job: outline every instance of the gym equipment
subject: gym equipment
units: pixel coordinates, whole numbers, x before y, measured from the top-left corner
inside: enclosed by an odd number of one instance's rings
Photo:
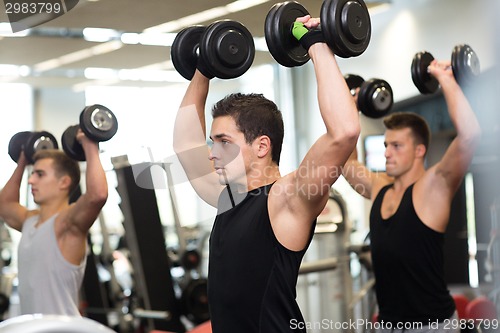
[[[375,78],[365,81],[361,76],[352,74],[346,74],[344,77],[353,97],[357,88],[360,88],[358,93],[357,104],[358,109],[366,116],[370,118],[379,118],[388,114],[393,104],[393,92],[391,87],[387,81],[381,79]]]
[[[22,151],[24,151],[25,156],[29,164],[34,164],[33,155],[38,151],[44,149],[58,149],[58,144],[56,138],[50,133],[46,131],[30,132],[32,131],[23,131],[17,133],[13,136],[9,142],[8,149],[8,153],[13,161],[17,162]]]
[[[200,324],[210,319],[209,311],[208,306],[208,296],[207,287],[208,283],[207,279],[202,278],[198,279],[191,279],[183,289],[182,291],[181,300],[182,310],[185,315],[195,324]]]
[[[146,331],[155,330],[162,330],[182,333],[186,330],[181,320],[181,305],[176,296],[171,270],[172,264],[165,248],[164,226],[162,225],[157,204],[157,198],[155,192],[145,187],[139,186],[140,182],[154,184],[150,168],[155,164],[143,163],[131,166],[126,156],[111,158],[117,178],[117,191],[120,197],[120,208],[123,213],[123,225],[125,229],[125,239],[131,255],[131,259],[134,269],[134,284],[136,288],[138,298],[134,301],[134,307],[140,307],[142,312],[146,311],[150,313],[161,312],[168,315],[161,318],[151,316],[142,320]],[[136,310],[132,312],[137,316]]]
[[[453,49],[451,59],[451,65],[454,77],[461,86],[471,83],[480,73],[480,64],[478,56],[470,46],[466,44],[458,44]],[[428,51],[422,51],[415,54],[411,66],[411,73],[413,82],[418,89],[423,94],[430,94],[434,93],[438,90],[439,86],[437,79],[431,76],[428,71],[428,67],[434,58]]]
[[[253,37],[247,28],[239,22],[230,20],[219,20],[206,27],[197,25],[185,28],[178,33],[171,47],[171,59],[176,70],[187,80],[191,80],[197,67],[198,61],[200,57],[206,66],[205,70],[210,73],[203,73],[206,75],[210,74],[221,79],[230,79],[238,77],[245,73],[249,69],[253,62],[255,55],[255,48]]]
[[[81,145],[76,139],[76,133],[80,127],[82,130],[89,139],[95,142],[102,142],[110,140],[116,133],[118,128],[118,121],[113,112],[104,106],[97,104],[85,107],[80,114],[80,121],[79,125],[74,125],[69,127],[63,132],[61,140],[64,152],[70,157],[78,161],[85,161],[85,154]]]
[[[322,23],[320,27],[326,42],[336,55],[345,58],[358,56],[364,52],[368,46],[371,36],[371,23],[368,10],[363,0],[325,0],[321,7],[320,18]],[[301,66],[310,59],[306,49],[301,46],[299,42],[292,34],[292,27],[297,17],[308,15],[309,13],[301,4],[295,1],[286,1],[272,6],[265,19],[265,38],[270,53],[277,62],[286,67]]]

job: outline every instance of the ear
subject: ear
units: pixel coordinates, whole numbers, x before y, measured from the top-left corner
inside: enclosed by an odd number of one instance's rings
[[[271,142],[270,138],[266,135],[262,135],[255,140],[255,147],[257,156],[260,158],[264,157],[271,152]]]
[[[426,150],[425,145],[421,144],[418,144],[415,150],[417,157],[424,158],[426,153]]]
[[[68,175],[64,175],[60,177],[59,180],[60,189],[64,190],[68,190],[68,192],[72,181],[70,176]]]

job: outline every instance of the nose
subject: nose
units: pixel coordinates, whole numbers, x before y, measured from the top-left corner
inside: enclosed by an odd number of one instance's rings
[[[390,152],[389,147],[388,145],[385,149],[384,154],[385,158],[388,159],[386,158],[390,157]]]
[[[208,159],[211,161],[216,160],[214,159],[218,158],[218,154],[217,143],[213,143],[213,144],[210,150],[209,149],[209,154]]]

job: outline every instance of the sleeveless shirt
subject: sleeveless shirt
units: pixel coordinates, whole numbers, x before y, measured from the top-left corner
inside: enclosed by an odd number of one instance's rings
[[[80,316],[78,308],[78,295],[83,279],[86,261],[86,256],[80,265],[73,265],[64,258],[58,246],[54,228],[56,214],[40,225],[35,227],[39,216],[34,216],[27,219],[23,225],[21,238],[18,249],[18,273],[21,314],[32,314],[36,313],[75,316]]]
[[[234,207],[224,207],[228,200],[228,190],[224,190],[219,199],[219,213],[216,218],[210,235],[209,248],[208,298],[213,333],[247,333],[304,332],[298,323],[305,322],[296,301],[296,286],[300,264],[306,250],[312,239],[315,221],[312,226],[309,242],[303,251],[291,251],[280,244],[273,233],[268,212],[268,196],[272,183],[245,193],[239,198],[230,198]]]
[[[418,217],[413,204],[412,195],[413,184],[406,189],[396,213],[387,219],[383,219],[381,215],[381,208],[384,195],[392,185],[388,185],[381,189],[374,201],[370,214],[370,238],[374,273],[376,281],[375,289],[379,308],[379,321],[390,322],[419,322],[425,325],[432,321],[442,321],[452,316],[455,309],[455,305],[444,280],[444,263],[443,252],[444,234],[433,230],[424,224]]]

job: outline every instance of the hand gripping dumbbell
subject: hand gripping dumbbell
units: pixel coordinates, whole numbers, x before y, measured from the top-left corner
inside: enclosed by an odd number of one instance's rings
[[[451,65],[453,74],[459,85],[463,86],[473,82],[476,77],[480,75],[480,64],[478,56],[468,44],[459,44],[454,47],[451,58]],[[411,71],[412,79],[415,85],[422,94],[430,94],[434,93],[438,90],[439,86],[438,80],[428,73],[428,67],[434,58],[430,53],[426,51],[415,53],[411,66]]]
[[[363,0],[325,0],[322,4],[320,14],[320,27],[326,43],[338,57],[346,58],[358,56],[364,52],[368,46],[371,36],[371,23],[368,10]],[[280,64],[286,67],[294,67],[303,65],[310,59],[307,51],[292,34],[292,27],[298,17],[309,15],[308,11],[299,3],[295,1],[286,1],[272,6],[265,19],[265,39],[269,50],[274,59]]]
[[[58,144],[56,138],[50,133],[46,131],[39,131],[35,132],[27,131],[23,131],[17,133],[13,135],[9,142],[8,149],[8,154],[16,164],[23,150],[27,161],[30,165],[34,163],[33,157],[36,152],[43,149],[58,149]]]
[[[239,22],[230,20],[221,20],[213,23],[206,27],[205,26],[197,25],[185,28],[178,33],[171,47],[171,60],[176,70],[187,80],[191,80],[197,67],[199,58],[203,61],[204,67],[199,69],[207,77],[217,77],[221,79],[230,79],[238,77],[245,73],[249,69],[253,62],[255,55],[255,48],[253,37],[247,28]]]
[[[89,139],[95,142],[102,142],[110,140],[116,133],[118,128],[118,124],[117,119],[110,109],[98,104],[96,104],[85,107],[80,114],[80,120],[79,125],[74,125],[67,128],[62,135],[61,141],[64,152],[73,159],[79,161],[86,161],[85,153],[82,146],[76,138],[77,132],[80,128]]]
[[[388,114],[393,105],[393,92],[391,87],[387,81],[381,79],[375,78],[365,81],[361,76],[353,74],[346,74],[344,77],[351,93],[354,97],[357,88],[360,88],[358,93],[357,104],[358,109],[361,113],[370,118],[379,118]]]

